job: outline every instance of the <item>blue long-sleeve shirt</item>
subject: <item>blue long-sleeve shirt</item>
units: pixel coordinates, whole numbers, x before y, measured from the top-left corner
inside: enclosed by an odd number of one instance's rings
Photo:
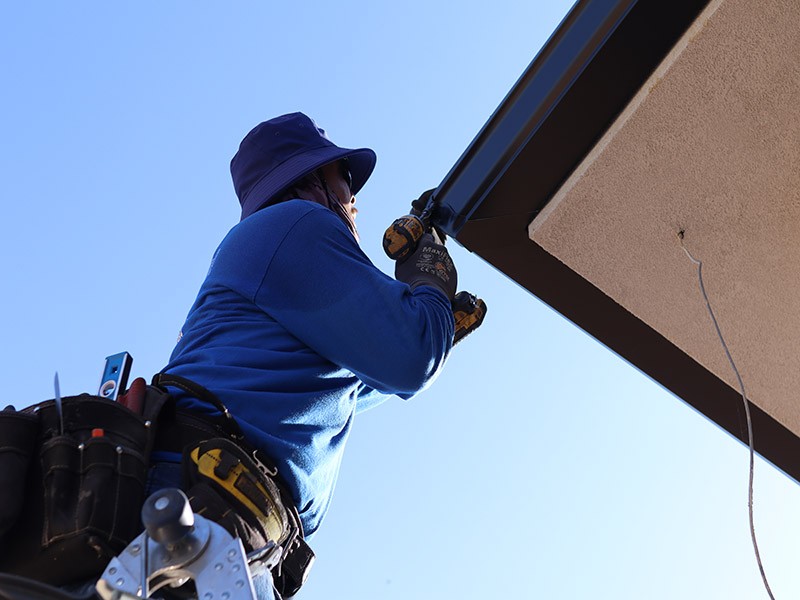
[[[346,227],[332,211],[310,201],[293,200],[260,210],[234,227],[220,245],[165,371],[189,378],[216,393],[240,423],[249,442],[265,451],[275,462],[291,490],[307,535],[315,532],[329,506],[345,443],[356,412],[372,407],[393,393],[407,399],[428,386],[441,370],[452,344],[454,325],[449,300],[439,290],[424,285],[413,290],[383,273],[370,262]],[[177,391],[178,406],[213,415],[214,408]]]

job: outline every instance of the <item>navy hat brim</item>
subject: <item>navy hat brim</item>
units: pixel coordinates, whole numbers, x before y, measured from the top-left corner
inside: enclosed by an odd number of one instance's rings
[[[347,158],[353,184],[351,190],[354,195],[360,191],[374,170],[377,158],[375,152],[369,148],[351,149],[331,145],[307,150],[291,157],[270,171],[249,190],[247,197],[242,200],[242,219],[268,205],[276,195],[287,189],[289,185],[328,163]]]

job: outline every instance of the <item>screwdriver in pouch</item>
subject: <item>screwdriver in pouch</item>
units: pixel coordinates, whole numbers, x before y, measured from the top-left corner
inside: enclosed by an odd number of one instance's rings
[[[55,404],[59,423],[60,435],[64,435],[64,423],[63,412],[62,399],[60,389],[58,373],[55,371],[54,380]]]

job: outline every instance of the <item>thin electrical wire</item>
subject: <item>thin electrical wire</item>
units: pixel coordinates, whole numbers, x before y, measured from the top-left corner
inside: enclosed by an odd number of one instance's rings
[[[754,520],[753,498],[754,482],[754,470],[755,454],[752,421],[744,384],[743,380],[729,350],[728,346],[725,341],[706,292],[702,275],[702,261],[695,259],[684,244],[684,232],[680,231],[678,235],[682,248],[691,262],[697,265],[699,286],[717,334],[729,362],[736,376],[742,397],[746,416],[750,459],[749,467],[748,501],[750,533],[758,566],[764,586],[771,600],[775,599],[767,579],[761,558],[757,541]]]

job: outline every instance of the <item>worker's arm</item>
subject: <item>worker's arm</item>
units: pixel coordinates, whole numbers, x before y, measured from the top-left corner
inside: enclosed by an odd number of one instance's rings
[[[424,285],[413,288],[384,274],[371,263],[342,222],[329,210],[316,206],[299,219],[287,233],[276,250],[254,299],[256,304],[317,353],[356,374],[364,383],[380,392],[408,397],[425,388],[439,372],[452,345],[454,322],[449,299],[438,289]]]

